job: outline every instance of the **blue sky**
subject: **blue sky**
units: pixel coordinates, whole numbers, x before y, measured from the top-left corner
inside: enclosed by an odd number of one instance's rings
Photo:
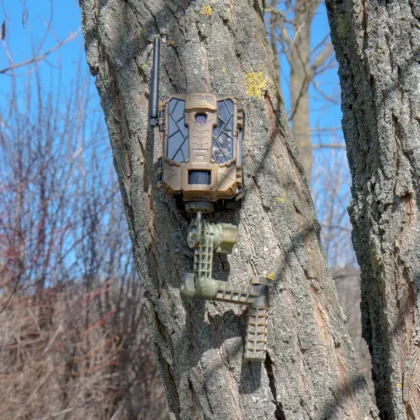
[[[51,1],[47,0],[31,1],[26,0],[26,8],[24,1],[8,0],[3,0],[3,7],[0,11],[0,19],[6,21],[6,43],[13,56],[14,62],[21,62],[31,57],[33,48],[37,48],[44,37],[46,30],[46,26],[52,15],[51,26],[51,32],[47,34],[40,53],[48,50],[57,44],[55,36],[62,41],[81,26],[80,13],[77,0],[69,0]],[[49,63],[42,63],[41,67],[43,71],[49,68],[61,66],[64,77],[70,77],[73,66],[77,61],[83,46],[82,35],[78,34],[76,39],[64,46],[48,57]],[[8,66],[9,62],[3,48],[0,52],[0,69]],[[16,70],[17,75],[25,73],[25,68]],[[26,24],[21,24],[25,17],[25,9],[27,17]]]

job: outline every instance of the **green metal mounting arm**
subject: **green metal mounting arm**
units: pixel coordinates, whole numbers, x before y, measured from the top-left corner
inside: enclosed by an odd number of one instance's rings
[[[188,244],[194,251],[194,273],[186,273],[181,288],[181,293],[185,296],[213,300],[223,301],[238,304],[250,305],[248,320],[244,360],[253,361],[261,361],[265,360],[269,303],[269,287],[273,285],[274,275],[260,276],[251,280],[251,285],[234,285],[227,282],[212,279],[213,252],[230,254],[236,242],[237,230],[236,226],[229,224],[213,224],[203,221],[199,215],[189,226],[188,235]]]

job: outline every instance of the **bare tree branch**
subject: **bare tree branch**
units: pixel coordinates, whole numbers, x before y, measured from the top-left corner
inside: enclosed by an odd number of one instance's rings
[[[315,58],[312,63],[310,67],[310,73],[309,77],[312,78],[312,77],[319,68],[325,64],[328,59],[332,56],[333,52],[333,47],[331,42],[328,42],[320,52]]]
[[[346,146],[343,144],[312,144],[312,149],[316,150],[317,149],[331,148],[332,149],[341,149],[346,150]]]
[[[47,57],[47,56],[55,51],[75,38],[81,30],[80,27],[77,31],[71,34],[65,39],[56,44],[55,46],[38,56],[32,58],[28,60],[18,63],[14,63],[7,67],[0,70],[0,74],[4,74],[10,71],[13,71],[18,68],[26,66],[31,64],[38,63]],[[10,60],[13,62],[12,58],[10,54],[6,48],[6,52]]]

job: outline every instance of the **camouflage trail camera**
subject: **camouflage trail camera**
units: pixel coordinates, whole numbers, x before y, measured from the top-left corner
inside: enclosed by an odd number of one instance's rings
[[[244,132],[244,112],[235,98],[228,96],[217,96],[207,93],[196,93],[175,95],[166,100],[158,113],[158,87],[159,41],[154,42],[154,62],[150,100],[150,125],[158,126],[163,135],[163,155],[159,160],[158,186],[170,197],[178,196],[185,203],[188,211],[197,211],[208,212],[213,210],[213,204],[220,200],[229,207],[234,207],[233,202],[238,202],[242,196],[243,186],[242,157],[242,144]]]
[[[170,197],[181,193],[182,200],[187,203],[186,208],[204,211],[209,211],[213,206],[202,202],[213,203],[219,200],[232,200],[240,196],[242,189],[242,161],[243,112],[238,106],[237,101],[230,97],[217,97],[211,94],[194,93],[173,96],[166,101],[161,110],[159,121],[159,129],[163,131],[164,147],[159,179],[162,190]]]
[[[150,98],[150,125],[154,127],[158,126],[163,135],[163,156],[158,159],[158,185],[167,196],[176,198],[184,204],[187,211],[196,214],[196,218],[191,221],[187,236],[188,244],[194,251],[194,273],[185,273],[180,292],[185,296],[228,302],[250,306],[244,360],[261,361],[265,359],[269,302],[269,291],[274,279],[274,275],[259,276],[251,280],[250,285],[238,285],[212,279],[213,252],[230,254],[237,240],[237,229],[235,225],[223,223],[213,224],[202,220],[202,213],[212,212],[215,208],[215,203],[222,203],[226,208],[235,207],[243,195],[242,146],[244,134],[244,112],[236,99],[228,95],[218,96],[208,93],[191,93],[174,95],[167,99],[159,110],[159,57],[160,43],[159,38],[155,38],[154,43]]]

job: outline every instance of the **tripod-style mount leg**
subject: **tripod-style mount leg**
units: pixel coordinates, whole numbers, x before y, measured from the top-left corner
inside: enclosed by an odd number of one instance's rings
[[[245,286],[233,285],[227,282],[212,279],[213,252],[230,254],[236,242],[237,230],[236,226],[229,224],[214,224],[203,221],[199,212],[197,218],[190,223],[188,234],[188,244],[194,251],[194,273],[186,273],[180,292],[185,296],[249,305],[249,311],[244,359],[251,361],[261,361],[265,360],[269,303],[269,289],[272,285],[274,278],[274,274],[257,277],[251,280],[251,285]]]

